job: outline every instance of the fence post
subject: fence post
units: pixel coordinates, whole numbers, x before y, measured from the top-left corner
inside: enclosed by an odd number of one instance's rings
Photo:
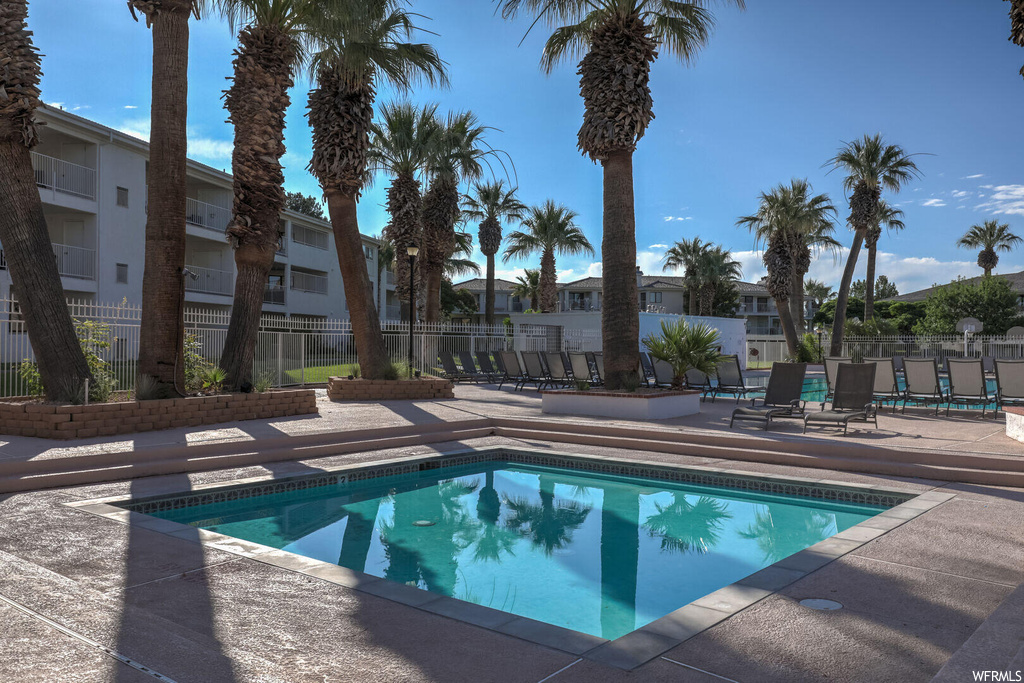
[[[283,336],[284,332],[278,332],[277,355],[276,361],[277,371],[277,386],[283,386]]]
[[[303,387],[305,384],[305,343],[306,337],[304,333],[299,333],[300,343],[300,382]]]

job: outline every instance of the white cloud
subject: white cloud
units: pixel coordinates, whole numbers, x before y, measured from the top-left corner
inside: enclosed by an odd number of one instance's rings
[[[138,109],[138,106],[134,105],[126,105],[122,108],[129,110],[133,110]]]
[[[985,210],[992,214],[1019,215],[1024,216],[1024,185],[1001,185],[993,187],[987,201],[974,207],[978,209]]]
[[[665,222],[682,221],[686,221],[693,220],[693,216],[689,216],[681,217],[683,216],[676,217],[678,216],[665,216],[664,219]]]
[[[973,175],[968,175],[961,178],[962,179],[976,179],[984,177],[984,174],[971,174]]]
[[[932,198],[922,202],[922,206],[929,207],[942,207],[947,205],[943,200],[936,198]]]
[[[649,249],[667,249],[669,245],[665,244],[653,244],[649,246]]]
[[[130,136],[146,141],[150,139],[151,123],[150,118],[138,118],[134,119],[127,119],[116,129],[121,132]]]
[[[953,198],[961,198],[969,196],[971,193],[967,191],[954,190],[951,194]]]
[[[229,141],[217,140],[209,138],[194,138],[190,137],[188,140],[188,153],[190,157],[194,157],[203,160],[208,160],[223,161],[231,159],[233,148],[233,143]]]

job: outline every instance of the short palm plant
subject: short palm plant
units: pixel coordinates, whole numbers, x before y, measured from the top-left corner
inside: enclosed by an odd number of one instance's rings
[[[831,298],[834,294],[833,289],[824,282],[813,279],[806,279],[804,286],[805,295],[814,302],[816,306],[820,308],[823,303]]]
[[[673,388],[683,387],[686,372],[692,369],[708,374],[713,374],[721,361],[719,331],[704,323],[689,325],[682,318],[673,322],[661,320],[661,336],[649,335],[643,339],[643,343],[652,357],[670,364],[674,372]]]
[[[1022,238],[1011,232],[1008,224],[1002,224],[994,220],[987,220],[981,225],[972,226],[958,241],[957,246],[965,248],[981,248],[976,264],[983,269],[986,276],[991,275],[992,271],[998,264],[998,251],[1009,252],[1023,241]]]
[[[539,253],[541,257],[540,282],[540,308],[542,312],[554,312],[557,306],[556,254],[567,255],[594,254],[594,248],[575,222],[577,213],[549,199],[543,205],[531,207],[523,221],[524,230],[511,232],[508,237],[508,246],[504,252],[503,262]]]

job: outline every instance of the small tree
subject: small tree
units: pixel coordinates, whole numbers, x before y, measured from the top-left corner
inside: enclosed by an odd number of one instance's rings
[[[321,203],[313,196],[309,195],[305,195],[299,192],[285,192],[285,207],[290,210],[318,219],[325,220]]]
[[[682,318],[673,322],[661,320],[661,336],[649,335],[643,339],[643,344],[654,358],[668,363],[673,367],[673,388],[683,387],[686,372],[694,368],[708,375],[715,371],[720,362],[721,356],[719,352],[720,336],[717,330],[704,323],[689,326]]]
[[[1018,307],[1017,296],[1004,277],[986,277],[973,284],[961,279],[936,289],[925,302],[925,316],[913,327],[916,334],[955,334],[957,321],[972,316],[982,322],[984,332],[991,334],[1001,334],[1016,323],[1020,312]]]

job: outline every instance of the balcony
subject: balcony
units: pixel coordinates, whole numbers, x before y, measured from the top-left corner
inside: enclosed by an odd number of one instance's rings
[[[396,304],[388,304],[385,308],[385,319],[390,320],[401,320],[401,306]]]
[[[293,270],[291,274],[291,289],[295,291],[326,295],[328,288],[328,279],[326,275],[319,275],[297,271]]]
[[[384,270],[385,280],[385,285],[395,285],[395,275],[394,271],[390,270]],[[1024,303],[1022,303],[1022,307],[1024,307]]]
[[[264,296],[263,300],[265,304],[285,305],[285,288],[281,285],[272,285],[268,283],[265,287]]]
[[[96,250],[53,243],[52,246],[56,261],[58,272],[63,276],[82,279],[96,280]]]
[[[200,267],[187,264],[186,268],[197,276],[197,278],[185,277],[185,290],[193,292],[230,296],[233,294],[233,272]]]
[[[215,231],[223,235],[231,219],[231,210],[192,198],[186,198],[186,219],[187,223]]]
[[[38,187],[92,200],[96,200],[96,170],[35,152],[30,153],[36,181]]]

